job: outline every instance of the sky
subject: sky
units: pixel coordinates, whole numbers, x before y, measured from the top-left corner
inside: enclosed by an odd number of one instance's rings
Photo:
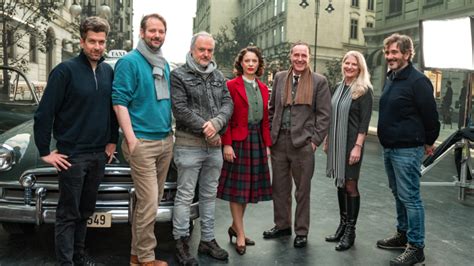
[[[134,0],[133,7],[133,37],[134,49],[138,41],[140,24],[141,19],[144,15],[152,13],[158,13],[164,17],[167,23],[167,32],[165,42],[162,47],[165,58],[170,62],[181,63],[185,62],[185,58],[186,54],[189,50],[192,35],[193,21],[196,10],[196,0]]]

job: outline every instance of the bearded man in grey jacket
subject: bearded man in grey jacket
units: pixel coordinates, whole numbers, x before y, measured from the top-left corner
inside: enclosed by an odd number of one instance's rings
[[[228,253],[217,244],[214,235],[215,204],[218,182],[223,162],[220,137],[225,131],[228,121],[233,113],[233,103],[229,92],[226,87],[225,79],[222,73],[216,69],[216,64],[212,60],[215,44],[213,37],[208,32],[199,32],[192,37],[190,51],[187,55],[185,64],[171,72],[171,87],[172,109],[176,122],[176,138],[174,152],[174,161],[178,170],[178,188],[174,203],[173,224],[173,235],[176,240],[176,256],[180,265],[197,265],[197,261],[188,251],[190,206],[199,180],[199,210],[201,221],[201,240],[197,252],[209,255],[215,259],[224,260],[228,259]]]

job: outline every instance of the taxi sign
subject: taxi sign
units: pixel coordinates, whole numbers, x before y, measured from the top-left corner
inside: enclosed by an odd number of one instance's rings
[[[119,58],[128,53],[126,52],[128,51],[122,50],[111,50],[107,53],[107,57],[112,58]]]

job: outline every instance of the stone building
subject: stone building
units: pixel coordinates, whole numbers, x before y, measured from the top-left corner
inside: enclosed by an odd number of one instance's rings
[[[66,0],[62,1],[54,0],[18,0],[31,3],[29,10],[18,10],[15,16],[6,20],[9,23],[23,23],[25,27],[29,27],[36,28],[45,32],[46,40],[46,52],[41,52],[37,47],[38,40],[32,36],[22,33],[22,27],[19,28],[18,32],[8,32],[12,39],[14,34],[23,35],[17,45],[7,45],[7,53],[10,59],[13,57],[21,57],[25,59],[28,71],[24,74],[37,86],[42,86],[46,83],[49,72],[58,64],[67,59],[76,55],[80,51],[79,42],[79,21],[86,16],[95,15],[106,17],[111,25],[111,32],[109,36],[108,48],[127,49],[132,48],[132,12],[133,0]],[[58,7],[55,11],[56,18],[47,25],[35,25],[31,23],[25,23],[22,19],[25,12],[38,12],[38,6],[44,3],[56,3]],[[14,3],[16,1],[2,1],[2,4]],[[0,57],[3,57],[3,49],[0,49]],[[0,14],[3,22],[4,14]]]
[[[303,41],[310,44],[312,53],[311,64],[315,63],[314,58],[316,51],[316,67],[318,72],[326,73],[325,63],[334,60],[340,60],[347,50],[354,50],[365,51],[365,42],[362,28],[375,26],[375,5],[374,0],[353,0],[341,1],[319,0],[312,1],[298,0],[197,0],[197,10],[194,22],[194,32],[205,30],[213,34],[217,34],[222,26],[230,27],[232,18],[238,17],[244,21],[253,34],[254,44],[262,48],[267,64],[267,70],[272,73],[288,67],[288,53],[290,45],[297,41]]]

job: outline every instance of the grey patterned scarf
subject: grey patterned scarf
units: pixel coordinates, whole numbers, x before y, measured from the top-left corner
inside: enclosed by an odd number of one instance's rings
[[[139,39],[136,50],[137,49],[153,67],[153,76],[155,80],[155,88],[157,100],[168,99],[170,98],[169,85],[166,79],[165,74],[165,69],[167,62],[165,58],[163,57],[161,49],[159,49],[156,51],[150,49],[142,39]]]
[[[347,137],[349,114],[350,108],[352,101],[351,85],[346,90],[344,81],[339,85],[334,94],[331,101],[332,107],[331,120],[328,137],[328,156],[326,173],[328,177],[336,178],[336,186],[342,188],[344,187],[345,181],[345,168],[347,161],[346,155],[347,149]]]
[[[187,56],[186,54],[186,62],[189,67],[198,73],[205,78],[217,68],[217,67],[216,63],[212,60],[210,62],[206,67],[204,67],[198,64],[192,56],[191,52],[188,52]]]

